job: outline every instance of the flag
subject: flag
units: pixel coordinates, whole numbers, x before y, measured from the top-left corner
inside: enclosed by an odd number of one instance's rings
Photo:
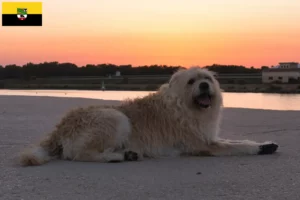
[[[2,5],[2,26],[42,26],[42,3],[40,2],[3,2]]]

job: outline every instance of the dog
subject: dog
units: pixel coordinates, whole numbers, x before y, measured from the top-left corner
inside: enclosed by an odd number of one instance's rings
[[[198,67],[192,67],[188,69],[181,69],[175,72],[167,83],[162,85],[157,91],[141,98],[125,100],[120,104],[115,106],[93,106],[77,108],[68,112],[57,125],[55,129],[36,145],[21,152],[20,163],[24,166],[44,164],[54,159],[60,159],[76,161],[97,162],[110,162],[137,161],[146,158],[152,158],[184,156],[231,156],[272,154],[276,152],[278,144],[269,141],[261,143],[247,140],[227,140],[219,137],[219,129],[223,105],[222,90],[212,71]]]

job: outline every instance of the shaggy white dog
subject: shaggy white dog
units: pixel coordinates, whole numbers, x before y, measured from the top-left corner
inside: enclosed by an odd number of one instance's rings
[[[114,162],[140,160],[144,157],[154,157],[189,155],[196,156],[207,155],[211,156],[271,154],[277,150],[278,145],[271,142],[259,143],[247,140],[235,141],[220,139],[218,136],[222,105],[222,96],[219,84],[210,71],[196,67],[185,70],[180,70],[173,74],[169,82],[161,87],[158,91],[145,97],[132,100],[124,101],[120,106],[93,106],[70,111],[49,135],[37,145],[23,152],[21,156],[21,165],[41,165],[55,158],[80,161]]]

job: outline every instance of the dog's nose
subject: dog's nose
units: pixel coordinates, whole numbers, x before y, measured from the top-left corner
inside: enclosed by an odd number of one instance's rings
[[[199,84],[200,91],[201,90],[208,90],[209,88],[209,84],[205,82],[203,82]]]

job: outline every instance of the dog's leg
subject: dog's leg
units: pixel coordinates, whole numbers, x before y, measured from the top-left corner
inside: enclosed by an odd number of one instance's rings
[[[233,155],[231,156],[240,155],[257,155],[272,154],[277,151],[278,146],[277,144],[270,142],[259,143],[254,141],[244,140],[233,140],[218,139],[218,140],[213,142],[212,144],[208,146],[208,154],[214,156],[228,156]]]
[[[122,152],[115,152],[111,149],[108,149],[101,153],[95,150],[86,150],[75,156],[72,160],[74,161],[93,162],[120,162],[124,161],[124,153]]]
[[[113,162],[132,161],[137,161],[138,159],[138,155],[136,152],[130,151],[112,151],[111,149],[107,149],[102,153],[100,153],[96,151],[87,151],[80,154],[73,159],[75,161],[95,162]]]

